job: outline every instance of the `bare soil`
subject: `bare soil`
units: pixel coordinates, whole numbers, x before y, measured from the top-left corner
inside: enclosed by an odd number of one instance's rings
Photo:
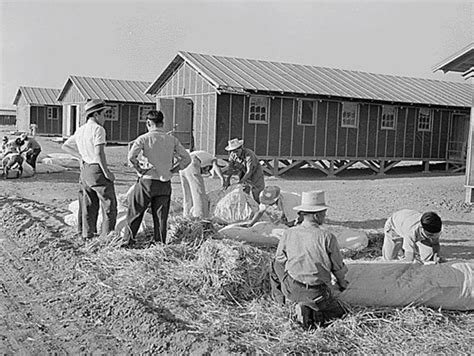
[[[0,354],[99,353],[113,354],[127,352],[141,353],[152,352],[190,353],[221,352],[225,353],[239,351],[228,347],[226,342],[210,347],[205,340],[198,340],[175,315],[164,309],[149,313],[146,302],[122,295],[108,296],[113,302],[107,315],[91,309],[91,305],[99,305],[104,292],[85,283],[81,285],[81,276],[76,265],[81,253],[81,241],[75,237],[75,232],[63,223],[68,204],[77,198],[79,170],[73,169],[62,173],[40,174],[30,178],[6,180],[0,178],[0,315],[6,317],[0,319]],[[435,211],[443,218],[442,255],[449,260],[462,259],[474,259],[474,215],[472,207],[464,203],[464,175],[446,173],[441,166],[433,166],[434,171],[424,174],[421,165],[396,168],[381,178],[364,169],[353,169],[336,178],[326,178],[313,169],[304,169],[278,177],[267,177],[266,184],[278,185],[282,190],[297,192],[319,189],[324,189],[329,206],[328,224],[364,230],[380,236],[386,218],[394,211],[404,208],[411,208],[421,211]],[[111,146],[106,148],[108,160],[115,175],[117,193],[125,193],[137,177],[126,164],[126,146]],[[143,337],[139,328],[150,330],[159,340],[154,340],[152,349],[135,350],[133,337]],[[38,137],[43,149],[40,160],[48,153],[61,152],[60,144],[47,137]],[[182,198],[179,177],[175,176],[172,181],[174,201]],[[219,180],[206,178],[207,190],[219,189]],[[0,127],[0,136],[10,133],[11,127]]]

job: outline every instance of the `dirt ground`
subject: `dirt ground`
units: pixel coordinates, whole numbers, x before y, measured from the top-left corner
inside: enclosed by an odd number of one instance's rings
[[[75,232],[64,224],[64,216],[68,214],[67,205],[77,198],[79,172],[77,167],[61,173],[38,174],[31,178],[0,180],[0,210],[5,207],[13,207],[23,215],[21,221],[4,211],[0,223],[0,314],[8,316],[0,321],[0,346],[0,353],[5,354],[19,353],[86,352],[98,351],[115,354],[118,350],[115,345],[120,342],[120,338],[101,329],[100,322],[90,334],[91,326],[62,318],[61,310],[54,310],[55,293],[59,293],[50,277],[36,275],[41,272],[40,260],[25,257],[22,241],[14,238],[21,231],[29,230],[29,234],[38,233],[38,229],[45,228],[51,239],[60,239],[65,235],[71,236]],[[304,169],[286,174],[279,178],[267,177],[266,185],[277,185],[283,190],[300,193],[304,191],[320,189],[326,191],[329,224],[371,231],[381,232],[385,221],[391,212],[404,208],[437,212],[443,220],[442,255],[449,260],[462,259],[474,259],[474,215],[472,207],[464,203],[464,175],[446,173],[441,166],[433,166],[434,171],[424,174],[420,165],[397,168],[381,177],[363,169],[353,169],[336,178],[326,178],[313,169]],[[116,193],[125,193],[137,177],[126,163],[126,146],[111,146],[106,148],[107,159],[116,178]],[[38,137],[43,149],[39,161],[49,153],[61,153],[60,144],[47,137]],[[173,199],[179,199],[182,195],[178,175],[172,179]],[[219,189],[219,179],[205,178],[208,190]],[[0,127],[0,136],[8,135],[12,127]],[[73,349],[80,337],[86,349]],[[34,280],[41,278],[51,283],[34,284]],[[67,261],[57,261],[67,265]],[[72,340],[69,335],[77,335]],[[36,227],[37,222],[43,227]]]

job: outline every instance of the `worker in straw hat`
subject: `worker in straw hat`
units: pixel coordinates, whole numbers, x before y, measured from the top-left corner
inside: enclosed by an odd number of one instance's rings
[[[335,275],[340,291],[346,290],[348,283],[344,278],[348,270],[344,263],[336,238],[333,234],[320,228],[324,222],[327,208],[323,191],[302,192],[301,205],[293,208],[302,216],[303,220],[301,224],[286,230],[280,240],[272,267],[271,276],[272,296],[278,303],[284,303],[286,299],[297,303],[296,308],[297,319],[306,328],[310,328],[316,325],[323,326],[332,319],[342,317],[346,312],[332,294],[329,287],[331,283],[331,274]]]
[[[231,177],[235,174],[239,176],[239,184],[248,185],[255,201],[259,203],[259,195],[265,186],[263,170],[257,157],[253,151],[243,146],[244,141],[237,138],[235,138],[228,141],[228,145],[224,148],[229,152],[229,165],[224,172],[227,176],[224,185],[225,190],[229,186]]]
[[[117,203],[114,185],[115,177],[109,169],[105,156],[106,134],[104,126],[106,119],[105,114],[110,108],[103,100],[94,99],[87,102],[84,107],[85,111],[86,123],[79,127],[76,131],[62,146],[63,150],[81,159],[78,223],[78,230],[84,239],[90,239],[97,233],[96,229],[99,210],[100,206],[104,212],[101,233],[106,234],[114,230],[117,217]]]
[[[398,256],[399,252],[404,251],[404,257],[403,261],[412,262],[419,261],[424,263],[429,262],[442,262],[444,259],[439,256],[440,248],[439,240],[442,229],[442,222],[440,217],[434,212],[421,213],[417,211],[408,209],[403,209],[392,214],[387,220],[384,227],[384,241],[382,249],[382,254],[383,260],[398,260]]]

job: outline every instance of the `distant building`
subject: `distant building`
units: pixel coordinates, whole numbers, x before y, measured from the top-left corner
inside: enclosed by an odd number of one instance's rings
[[[196,149],[203,149],[222,158],[227,156],[225,149],[228,140],[235,137],[244,139],[244,145],[253,150],[265,162],[264,169],[274,176],[307,163],[329,175],[336,174],[358,162],[383,175],[402,160],[425,161],[425,169],[429,169],[429,161],[447,161],[450,146],[468,127],[471,102],[471,88],[468,84],[326,68],[304,65],[182,52],[178,52],[176,56],[145,92],[157,98],[157,105],[165,111],[165,117],[173,117],[171,124],[181,130],[181,137],[189,136]]]
[[[61,90],[57,97],[63,108],[63,136],[69,136],[73,134],[77,128],[85,122],[84,111],[84,106],[87,101],[93,99],[102,99],[107,102],[107,105],[111,106],[112,110],[106,113],[107,119],[104,126],[107,131],[107,142],[117,142],[126,143],[134,139],[139,135],[146,132],[146,121],[145,116],[148,111],[156,108],[155,99],[151,96],[143,94],[150,84],[149,82],[122,80],[76,76],[70,76]]]
[[[15,125],[16,123],[16,110],[14,109],[0,109],[0,125]]]
[[[62,135],[62,108],[60,104],[56,99],[59,93],[59,89],[28,87],[21,86],[18,90],[13,103],[16,107],[16,127],[18,131],[30,132],[30,124],[37,124],[37,134]]]
[[[466,179],[465,183],[466,191],[466,197],[465,201],[468,203],[474,203],[474,101],[471,101],[471,109],[470,122],[465,131],[461,132],[458,139],[458,142],[455,147],[462,152],[459,159],[451,163],[461,169],[466,168]],[[474,43],[470,44],[458,52],[434,67],[432,71],[455,72],[460,73],[466,80],[470,84],[471,92],[474,87]]]

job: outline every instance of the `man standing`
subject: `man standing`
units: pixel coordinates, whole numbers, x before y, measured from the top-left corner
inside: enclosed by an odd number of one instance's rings
[[[103,219],[101,233],[106,234],[114,230],[117,217],[117,203],[114,186],[115,177],[108,167],[105,154],[106,132],[103,126],[105,122],[105,112],[110,109],[103,100],[97,99],[93,99],[85,104],[85,108],[86,123],[77,129],[73,136],[69,137],[63,145],[61,149],[81,159],[78,229],[84,239],[91,239],[96,233],[96,229],[99,209],[102,205]]]
[[[439,262],[440,245],[439,240],[442,228],[442,222],[440,217],[434,212],[427,212],[422,214],[414,210],[404,209],[394,213],[385,223],[384,231],[385,235],[382,250],[382,254],[383,260],[397,260],[399,251],[404,249],[404,261],[411,262],[418,260],[422,262],[426,262],[430,261]]]
[[[224,178],[216,157],[205,151],[199,150],[190,153],[191,159],[191,164],[180,172],[181,183],[183,191],[183,216],[186,217],[207,218],[209,215],[209,200],[207,196],[204,181],[201,173],[204,170],[212,170],[221,180],[221,184],[224,185]]]
[[[21,139],[24,143],[25,147],[22,148],[22,153],[26,153],[26,162],[30,165],[31,165],[34,171],[36,171],[36,164],[37,158],[41,152],[41,147],[35,138],[31,137],[29,137],[26,133],[22,133],[20,137]]]
[[[252,150],[243,147],[244,141],[237,138],[228,141],[228,146],[224,147],[229,153],[229,165],[225,171],[228,176],[224,183],[224,188],[227,188],[230,184],[231,175],[237,174],[239,177],[239,183],[249,185],[254,199],[257,203],[260,203],[259,198],[260,192],[265,188],[264,175],[263,170],[257,157]]]
[[[306,328],[310,328],[316,324],[323,326],[332,319],[341,317],[346,313],[339,303],[333,296],[329,287],[331,280],[331,273],[335,275],[340,291],[346,290],[348,283],[344,278],[348,270],[343,261],[336,238],[333,234],[320,228],[324,221],[328,206],[326,205],[323,191],[312,191],[302,193],[301,205],[293,207],[303,218],[303,222],[299,225],[286,230],[280,240],[272,267],[271,277],[272,295],[277,302],[284,303],[286,298],[294,302],[298,303],[296,309],[298,320]]]
[[[154,241],[166,243],[167,223],[172,191],[171,184],[171,175],[186,167],[192,162],[189,154],[176,137],[167,134],[163,129],[163,112],[152,110],[147,113],[146,122],[148,133],[139,136],[134,142],[128,154],[128,159],[139,174],[139,179],[135,186],[132,200],[127,213],[127,225],[124,232],[122,247],[132,247],[134,242],[145,212],[150,204],[154,225]],[[140,153],[148,160],[148,167],[142,167],[139,162],[138,157]],[[179,159],[177,164],[173,163],[175,158]]]

